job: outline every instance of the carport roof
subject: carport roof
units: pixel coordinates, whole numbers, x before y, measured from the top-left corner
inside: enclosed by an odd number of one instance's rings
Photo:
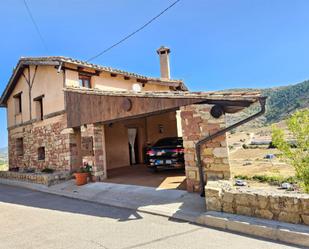
[[[194,104],[207,104],[220,105],[226,113],[234,113],[240,111],[258,101],[261,97],[260,92],[198,92],[179,91],[159,92],[144,92],[122,91],[105,91],[97,89],[92,89],[77,87],[68,87],[64,89],[65,93],[68,127],[77,127],[81,125],[93,123],[106,123],[131,118],[143,117],[179,109],[179,107]]]
[[[262,94],[258,91],[226,91],[228,92],[220,91],[199,92],[179,91],[143,91],[139,92],[133,91],[112,91],[102,90],[95,88],[73,87],[66,87],[63,91],[80,93],[85,94],[101,95],[108,96],[118,96],[137,97],[141,97],[164,98],[195,98],[199,99],[203,98],[215,100],[239,100],[248,101],[253,103],[257,101]]]

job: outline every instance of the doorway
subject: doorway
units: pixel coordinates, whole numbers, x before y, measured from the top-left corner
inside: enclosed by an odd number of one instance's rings
[[[138,137],[138,129],[136,128],[128,128],[128,143],[129,151],[130,165],[134,165],[139,163],[139,154]]]

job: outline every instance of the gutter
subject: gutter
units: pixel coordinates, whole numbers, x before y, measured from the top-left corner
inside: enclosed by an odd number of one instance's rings
[[[224,134],[229,131],[242,125],[264,114],[265,112],[266,97],[259,97],[259,101],[261,109],[259,112],[230,126],[220,130],[215,133],[204,138],[198,141],[195,146],[197,158],[197,166],[199,170],[200,184],[201,192],[200,196],[205,198],[205,189],[204,189],[207,183],[207,178],[205,182],[204,175],[201,157],[201,146],[205,144],[209,141],[219,136]]]

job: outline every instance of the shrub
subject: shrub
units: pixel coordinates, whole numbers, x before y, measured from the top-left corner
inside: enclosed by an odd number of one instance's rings
[[[243,144],[242,147],[244,149],[248,149],[249,148],[247,144]]]
[[[301,187],[303,188],[305,192],[309,193],[309,109],[299,111],[295,112],[287,121],[288,130],[292,133],[295,140],[295,147],[291,148],[291,143],[290,143],[284,139],[284,131],[280,129],[273,125],[272,132],[272,142],[282,153],[283,158],[295,168],[297,178],[300,180]]]
[[[237,179],[248,180],[252,180],[264,183],[268,183],[272,185],[278,185],[284,182],[287,182],[293,184],[298,182],[298,179],[295,177],[289,177],[275,176],[259,175],[255,175],[251,177],[250,176],[242,175],[238,175],[233,178]]]
[[[48,168],[47,167],[42,170],[41,171],[42,173],[46,173],[50,174],[54,172],[54,169]]]

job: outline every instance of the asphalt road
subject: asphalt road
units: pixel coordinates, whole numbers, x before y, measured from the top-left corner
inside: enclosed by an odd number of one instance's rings
[[[99,248],[112,249],[117,248],[126,249],[133,248],[154,249],[161,248],[168,249],[172,248],[179,249],[215,248],[242,249],[282,249],[294,247],[221,231],[192,224],[173,220],[163,217],[137,212],[130,210],[111,207],[86,202],[5,185],[0,185],[0,249],[32,249],[50,248],[54,249],[63,248],[83,249],[87,248],[94,249]]]

